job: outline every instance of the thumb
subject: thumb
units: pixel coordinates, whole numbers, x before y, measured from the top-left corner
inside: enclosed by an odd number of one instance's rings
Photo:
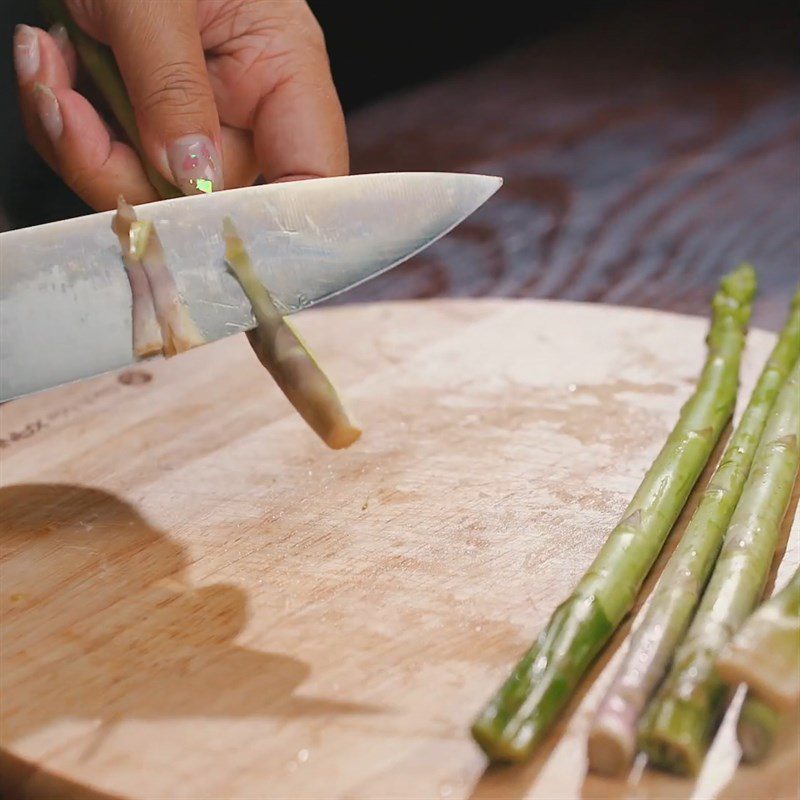
[[[132,3],[111,2],[106,6],[104,26],[134,107],[144,149],[154,167],[186,194],[221,189],[223,184],[219,117],[209,81],[198,27],[196,0],[138,0]]]

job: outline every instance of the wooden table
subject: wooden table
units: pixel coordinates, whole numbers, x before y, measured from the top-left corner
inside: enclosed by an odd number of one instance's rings
[[[503,296],[561,298],[645,306],[703,315],[717,277],[745,258],[758,266],[762,288],[753,323],[776,330],[800,271],[800,78],[793,54],[795,26],[767,5],[743,17],[674,3],[661,12],[628,10],[624,18],[565,35],[364,110],[349,120],[354,171],[429,169],[494,173],[506,178],[502,192],[451,235],[402,268],[347,295],[342,301],[442,296]]]

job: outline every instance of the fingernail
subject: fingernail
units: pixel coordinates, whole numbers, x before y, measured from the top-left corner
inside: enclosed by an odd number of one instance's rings
[[[63,131],[63,119],[57,98],[51,89],[43,84],[37,83],[34,88],[34,96],[35,106],[40,120],[44,129],[51,141],[55,143],[60,137]]]
[[[198,135],[196,136],[185,136],[174,141],[167,149],[168,162],[177,186],[184,194],[206,193],[223,189],[221,161],[215,146],[207,136]]]
[[[60,23],[56,23],[48,31],[50,35],[54,40],[62,53],[65,53],[69,42],[69,36],[66,27]]]
[[[15,32],[14,51],[14,62],[17,75],[22,82],[30,81],[38,72],[40,64],[40,53],[38,37],[36,30],[26,25],[18,25]]]

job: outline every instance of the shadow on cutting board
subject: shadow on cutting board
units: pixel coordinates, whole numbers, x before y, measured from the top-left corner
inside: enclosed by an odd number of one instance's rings
[[[5,747],[57,721],[81,719],[98,722],[96,733],[87,737],[82,759],[90,758],[116,723],[132,718],[148,720],[198,716],[289,718],[371,712],[372,707],[292,694],[312,672],[307,663],[288,656],[248,649],[234,642],[248,620],[246,593],[228,584],[192,586],[183,574],[189,562],[184,550],[146,522],[130,505],[103,491],[76,486],[41,484],[1,488],[3,569],[1,618],[3,699],[0,740]]]

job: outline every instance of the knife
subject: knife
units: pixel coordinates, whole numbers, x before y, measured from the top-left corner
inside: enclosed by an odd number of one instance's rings
[[[287,315],[306,308],[355,286],[399,264],[443,236],[485,202],[501,186],[501,178],[480,175],[440,173],[388,173],[307,180],[258,186],[155,202],[137,207],[138,219],[154,221],[181,296],[207,343],[255,326],[251,308],[238,283],[225,267],[221,220],[229,214],[243,238],[261,280]],[[126,366],[138,360],[132,349],[131,293],[117,238],[110,228],[114,212],[105,212],[0,234],[0,402]]]

